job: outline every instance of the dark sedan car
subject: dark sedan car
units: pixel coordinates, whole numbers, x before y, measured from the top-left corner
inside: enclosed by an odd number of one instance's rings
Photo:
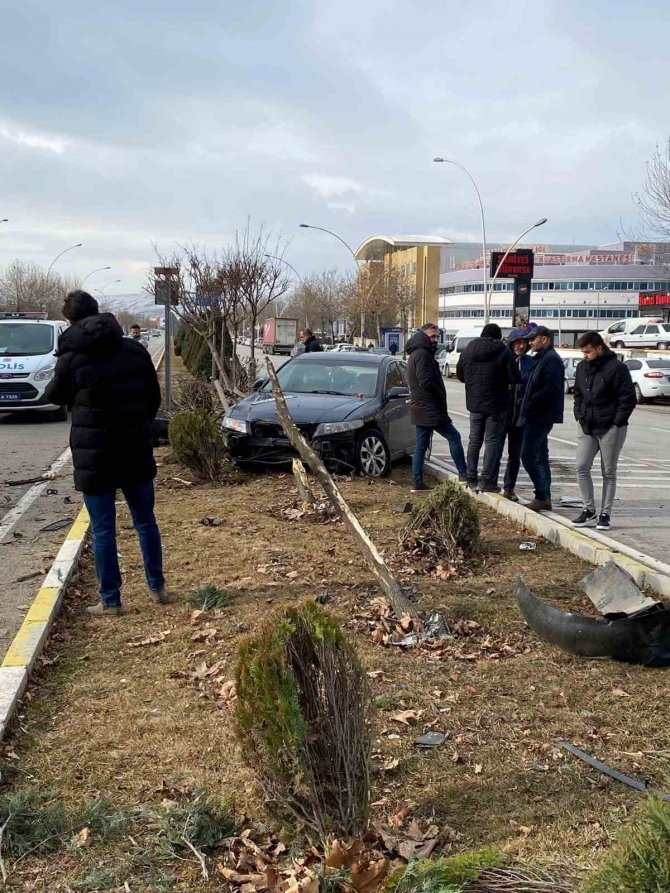
[[[409,394],[404,363],[390,356],[362,353],[329,351],[302,355],[287,362],[277,374],[286,397],[289,410],[297,426],[331,470],[342,472],[358,469],[373,477],[381,477],[389,472],[393,460],[412,454],[416,432],[409,419]],[[258,386],[256,393],[238,403],[227,412],[223,424],[228,449],[232,458],[240,464],[281,465],[291,461],[295,454],[278,421],[269,379]]]

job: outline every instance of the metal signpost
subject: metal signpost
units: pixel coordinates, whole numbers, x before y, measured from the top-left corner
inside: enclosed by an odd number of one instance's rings
[[[508,253],[506,257],[503,251],[491,251],[491,278],[512,278],[514,282],[512,321],[513,328],[528,328],[530,319],[530,302],[532,281],[534,269],[534,252],[530,249],[517,249]]]
[[[172,296],[172,277],[178,276],[179,270],[175,267],[155,267],[154,273],[157,278],[155,282],[155,304],[165,306],[165,342],[164,365],[165,376],[164,399],[165,410],[170,410],[172,403],[172,316],[171,311],[173,303],[178,303],[178,295]]]

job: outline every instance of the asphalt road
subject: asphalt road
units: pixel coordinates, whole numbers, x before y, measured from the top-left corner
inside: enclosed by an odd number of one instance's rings
[[[670,535],[670,405],[650,404],[637,407],[632,416],[626,442],[619,465],[617,494],[612,514],[612,529],[605,535],[665,562],[669,562],[668,547]],[[552,497],[555,512],[567,518],[574,518],[581,509],[561,507],[560,498],[579,498],[575,469],[577,426],[572,415],[572,395],[566,395],[565,422],[553,428],[549,443],[553,482]],[[447,386],[449,412],[461,433],[466,451],[469,425],[463,385],[455,379],[448,379]],[[436,434],[433,443],[433,455],[443,460],[453,469],[446,442]],[[530,500],[533,495],[532,485],[523,468],[516,491],[523,501]],[[594,465],[594,482],[598,499],[602,480],[598,457]],[[501,482],[506,460],[503,456]]]
[[[40,476],[68,449],[70,422],[50,422],[40,413],[0,413],[0,557],[0,660],[20,625],[44,574],[49,568],[82,504],[81,494],[74,491],[70,461],[64,461],[58,478],[44,486],[28,484],[13,486],[9,482]],[[48,532],[40,529],[60,520],[70,522],[58,531]],[[150,341],[150,350],[153,356],[163,346],[163,340],[157,338]],[[28,580],[20,579],[32,574]]]

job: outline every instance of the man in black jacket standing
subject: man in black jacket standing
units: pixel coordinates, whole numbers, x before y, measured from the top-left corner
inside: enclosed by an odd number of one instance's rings
[[[460,434],[447,414],[447,402],[445,385],[436,358],[439,329],[435,324],[428,323],[410,338],[406,346],[410,400],[410,420],[416,427],[416,443],[412,466],[413,480],[412,492],[418,493],[431,490],[423,481],[423,467],[424,459],[434,431],[447,439],[451,455],[461,480],[466,480],[466,463]]]
[[[534,485],[536,497],[525,507],[538,512],[551,510],[551,473],[549,461],[548,438],[553,425],[563,421],[564,403],[564,384],[565,370],[563,362],[553,347],[553,332],[545,326],[538,326],[526,334],[531,350],[535,353],[534,362],[519,411],[519,424],[525,426],[521,454],[522,462]]]
[[[465,384],[466,406],[470,414],[470,431],[467,455],[467,481],[472,490],[478,487],[484,492],[499,492],[498,478],[505,437],[508,411],[511,398],[510,388],[521,382],[521,376],[512,354],[503,343],[501,328],[495,324],[488,324],[483,327],[481,336],[472,340],[459,357],[456,369],[457,378]],[[481,447],[485,442],[485,453],[480,484],[478,469]]]
[[[63,309],[64,316],[71,324],[59,340],[57,362],[53,378],[46,391],[48,402],[72,407],[72,424],[70,436],[76,489],[82,492],[92,525],[94,556],[101,602],[86,609],[94,616],[121,615],[121,580],[116,541],[116,489],[122,489],[140,541],[149,593],[154,602],[161,604],[167,601],[162,565],[161,539],[154,515],[154,495],[153,480],[156,474],[152,443],[151,426],[161,402],[160,388],[152,361],[145,347],[123,336],[122,330],[112,313],[99,313],[97,301],[85,291],[76,290],[67,296]]]
[[[322,352],[322,347],[320,343],[313,333],[311,329],[307,328],[300,331],[300,339],[304,345],[304,353],[315,352]]]
[[[595,524],[598,530],[609,530],[611,525],[611,512],[616,489],[616,475],[618,460],[626,438],[628,421],[636,405],[636,395],[629,370],[607,346],[599,332],[592,331],[584,334],[577,343],[585,358],[577,365],[574,389],[574,415],[580,427],[576,460],[577,476],[583,503],[583,511],[572,523],[580,528]],[[597,452],[600,452],[603,483],[601,511],[597,518],[591,469]]]

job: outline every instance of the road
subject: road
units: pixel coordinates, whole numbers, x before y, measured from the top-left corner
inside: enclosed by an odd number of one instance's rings
[[[24,616],[45,573],[65,538],[69,525],[51,533],[40,529],[60,520],[74,520],[82,504],[81,495],[73,489],[71,465],[67,453],[70,422],[49,422],[40,414],[0,413],[0,449],[2,456],[0,484],[0,659],[4,655]],[[6,482],[38,477],[60,459],[61,467],[59,478],[45,484],[11,486]],[[161,350],[163,339],[152,339],[150,345],[152,356]],[[32,574],[26,581],[20,579]]]
[[[633,414],[619,466],[617,495],[612,514],[612,527],[607,536],[667,563],[670,534],[670,405],[639,405]],[[579,514],[580,509],[561,507],[560,498],[579,498],[575,469],[577,426],[572,415],[572,395],[566,395],[565,422],[553,428],[549,443],[553,481],[552,494],[554,511],[569,520]],[[467,451],[468,421],[463,384],[454,379],[448,379],[447,386],[449,412],[463,437],[464,447]],[[454,470],[445,440],[435,435],[432,456],[438,457]],[[517,491],[522,501],[533,497],[531,481],[522,468]],[[597,495],[601,484],[599,462],[597,458],[593,468]],[[504,456],[500,478],[506,461]]]

